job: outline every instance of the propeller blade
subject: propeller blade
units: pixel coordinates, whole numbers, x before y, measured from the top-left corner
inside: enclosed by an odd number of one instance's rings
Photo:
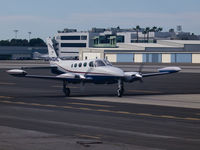
[[[144,63],[142,63],[139,68],[139,72],[138,70],[139,74],[136,74],[139,79],[140,82],[143,83],[143,79],[142,72],[144,65]]]
[[[139,67],[138,73],[139,72],[141,74],[142,74],[143,66],[144,68],[144,63],[142,63]]]

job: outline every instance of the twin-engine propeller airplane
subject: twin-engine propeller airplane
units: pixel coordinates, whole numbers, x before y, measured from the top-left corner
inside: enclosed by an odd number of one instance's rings
[[[50,38],[47,38],[47,42],[48,50],[50,61],[50,65],[49,67],[53,73],[57,74],[57,76],[50,76],[34,75],[30,75],[25,71],[22,69],[16,69],[8,70],[7,73],[14,76],[18,77],[35,78],[46,79],[59,80],[63,81],[63,91],[66,97],[70,95],[70,90],[68,86],[69,83],[79,83],[83,84],[87,83],[104,84],[113,84],[117,83],[118,85],[117,92],[117,96],[120,97],[123,95],[124,91],[124,82],[128,82],[131,83],[135,81],[142,81],[142,78],[145,77],[155,76],[169,74],[178,72],[182,69],[178,67],[166,67],[158,70],[158,72],[154,73],[149,73],[143,74],[142,75],[141,70],[138,72],[125,72],[121,69],[113,66],[111,64],[108,60],[103,59],[85,60],[81,61],[75,60],[61,60],[57,55],[54,49],[52,41]]]

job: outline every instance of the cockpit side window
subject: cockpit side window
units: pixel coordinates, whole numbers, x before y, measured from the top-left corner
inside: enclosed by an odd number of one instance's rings
[[[95,63],[96,67],[105,66],[107,65],[101,60],[96,60]]]
[[[89,67],[94,67],[94,64],[92,60],[90,63],[89,61]]]

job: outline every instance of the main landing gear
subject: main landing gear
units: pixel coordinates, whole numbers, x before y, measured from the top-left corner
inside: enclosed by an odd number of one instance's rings
[[[70,90],[67,86],[67,81],[63,80],[63,91],[66,97],[70,96]]]
[[[119,78],[118,83],[117,95],[118,97],[122,97],[122,96],[124,92],[124,85],[122,80],[120,79]]]

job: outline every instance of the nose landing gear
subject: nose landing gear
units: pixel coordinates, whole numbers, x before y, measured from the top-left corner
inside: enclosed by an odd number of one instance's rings
[[[118,83],[117,95],[118,97],[122,97],[122,96],[124,92],[124,85],[122,80],[120,79],[119,78]]]
[[[67,81],[63,80],[63,91],[66,97],[69,97],[70,95],[70,90],[67,86]]]

